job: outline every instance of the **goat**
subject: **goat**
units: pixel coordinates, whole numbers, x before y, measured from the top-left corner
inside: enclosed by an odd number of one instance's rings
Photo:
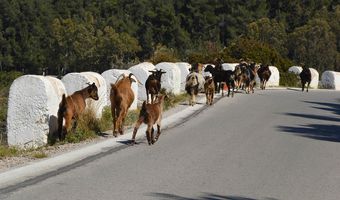
[[[205,78],[205,82],[204,87],[206,98],[206,104],[208,105],[212,105],[214,97],[215,89],[215,87],[214,82],[212,77],[206,76]]]
[[[217,88],[217,92],[215,89],[215,92],[219,93],[219,87],[217,87],[217,83],[221,83],[222,82],[226,83],[226,84],[228,88],[228,94],[227,96],[229,97],[231,92],[232,98],[234,95],[234,87],[235,89],[234,75],[233,71],[229,70],[218,70],[214,69],[211,65],[208,65],[205,69],[204,71],[206,72],[210,72],[211,73],[214,80],[215,88]],[[222,96],[224,96],[223,89],[222,90]],[[231,89],[232,87],[232,91]]]
[[[307,83],[306,91],[308,92],[308,89],[311,82],[311,72],[309,68],[304,66],[303,64],[302,68],[302,72],[299,75],[301,80],[302,92],[304,91],[305,85]]]
[[[236,65],[234,71],[235,86],[237,90],[238,91],[242,86],[245,81],[246,77],[244,73],[243,74],[244,70],[242,70],[246,67],[240,64],[238,65]]]
[[[260,67],[257,72],[258,75],[260,80],[260,87],[263,91],[264,89],[265,91],[266,85],[271,75],[271,72],[268,65],[262,65],[261,63]]]
[[[79,117],[82,113],[84,110],[86,106],[86,102],[84,101],[88,98],[91,98],[95,100],[99,100],[98,93],[98,89],[95,83],[91,84],[87,83],[89,86],[81,90],[75,92],[71,95],[67,97],[63,93],[62,98],[62,99],[59,105],[58,114],[58,131],[59,141],[64,140],[67,134],[70,130],[71,129],[72,119],[74,123],[73,126],[74,129],[76,127],[76,123]],[[63,127],[63,120],[65,120],[65,124]]]
[[[145,83],[145,86],[147,98],[147,103],[149,103],[149,93],[151,96],[151,103],[153,103],[155,99],[154,100],[154,95],[156,98],[159,93],[161,88],[161,78],[162,74],[167,73],[161,70],[163,69],[156,70],[158,69],[154,70],[150,71],[151,73],[147,79]]]
[[[255,78],[258,70],[258,66],[253,62],[254,63],[250,63],[247,67],[247,73],[246,73],[248,77],[245,83],[246,91],[246,93],[250,94],[250,90],[253,94],[254,92],[254,87],[256,83],[256,82]]]
[[[129,76],[124,76],[126,75],[122,74],[118,77],[116,82],[115,84],[111,84],[110,96],[111,108],[111,112],[113,120],[113,136],[117,137],[117,136],[118,131],[121,135],[123,135],[124,129],[123,124],[129,108],[133,102],[135,97],[133,91],[131,88],[131,83],[136,81],[130,77],[134,74],[130,73]],[[124,78],[120,79],[118,79],[122,76]]]
[[[188,95],[190,95],[189,98],[189,105],[194,106],[196,103],[196,97],[198,93],[204,89],[204,79],[202,75],[198,73],[194,72],[192,72],[187,75],[186,80],[185,89]]]
[[[135,144],[135,140],[136,134],[141,124],[143,123],[147,124],[146,136],[147,136],[148,143],[149,145],[153,144],[159,139],[161,132],[161,124],[163,108],[164,100],[168,96],[164,95],[158,95],[157,102],[152,104],[148,104],[146,101],[143,102],[142,107],[140,111],[139,118],[136,123],[134,129],[131,143],[133,144],[131,145]],[[153,125],[157,123],[157,134],[155,138],[154,137],[154,130]]]
[[[190,69],[191,72],[202,73],[202,70],[204,66],[202,63],[194,63]]]

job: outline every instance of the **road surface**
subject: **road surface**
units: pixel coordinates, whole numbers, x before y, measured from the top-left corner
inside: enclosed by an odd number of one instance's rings
[[[255,94],[236,94],[234,98],[223,98],[213,105],[179,126],[164,130],[158,142],[152,146],[148,146],[145,140],[136,145],[118,149],[113,149],[79,163],[39,177],[27,183],[0,190],[0,199],[9,200],[55,200],[59,199],[76,200],[126,199],[205,200],[340,200],[340,92],[316,90],[304,93],[293,89],[289,90],[277,90],[255,91]]]

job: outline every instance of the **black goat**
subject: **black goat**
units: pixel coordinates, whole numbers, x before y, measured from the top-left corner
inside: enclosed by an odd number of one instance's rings
[[[161,87],[161,78],[162,74],[167,73],[164,71],[161,70],[163,69],[155,69],[157,70],[148,71],[151,72],[151,73],[147,79],[145,83],[146,92],[147,98],[147,103],[149,103],[149,93],[151,96],[151,103],[153,103],[155,99],[156,100],[158,94],[159,94]],[[155,96],[156,98],[154,98]]]
[[[311,82],[311,72],[309,68],[304,66],[302,66],[302,71],[299,75],[301,80],[302,92],[304,91],[305,85],[307,83],[306,91],[308,92],[308,88]]]
[[[204,72],[209,72],[211,73],[214,80],[215,88],[217,88],[217,90],[215,92],[219,93],[219,87],[217,87],[217,83],[221,83],[220,84],[223,82],[227,85],[228,89],[228,95],[227,95],[229,98],[230,94],[230,92],[233,98],[234,94],[235,85],[234,78],[234,72],[231,70],[216,70],[213,66],[209,65],[205,68]],[[222,87],[222,96],[224,96],[223,89]],[[232,93],[231,91],[231,87],[232,89]]]
[[[260,79],[260,87],[263,91],[264,89],[265,91],[266,85],[271,75],[271,73],[270,69],[268,65],[263,65],[261,64],[259,69],[258,69],[257,73]]]

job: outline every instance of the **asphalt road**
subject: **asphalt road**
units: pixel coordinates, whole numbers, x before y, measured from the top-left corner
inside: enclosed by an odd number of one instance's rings
[[[80,164],[68,167],[59,172],[46,174],[26,184],[20,184],[8,191],[3,190],[0,199],[7,200],[52,200],[56,199],[73,200],[153,199],[176,200],[281,200],[340,200],[340,92],[313,90],[306,94],[295,90],[265,90],[250,95],[242,94],[236,94],[234,98],[224,98],[191,119],[176,127],[165,130],[158,141],[154,146],[150,146],[144,141],[134,146],[110,151],[96,156]]]

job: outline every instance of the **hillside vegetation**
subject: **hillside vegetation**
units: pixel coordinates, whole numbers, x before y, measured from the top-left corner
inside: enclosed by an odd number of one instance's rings
[[[290,65],[303,63],[320,71],[329,70],[340,70],[340,6],[338,0],[313,0],[305,1],[293,0],[287,1],[265,0],[242,0],[238,1],[226,0],[140,0],[136,1],[125,0],[3,0],[0,3],[0,71],[8,71],[17,70],[25,73],[62,75],[68,72],[89,70],[100,72],[113,67],[120,68],[125,68],[142,61],[151,61],[156,62],[165,61],[210,62],[217,56],[223,58],[225,62],[234,62],[244,58],[277,66],[282,71],[286,70]]]

